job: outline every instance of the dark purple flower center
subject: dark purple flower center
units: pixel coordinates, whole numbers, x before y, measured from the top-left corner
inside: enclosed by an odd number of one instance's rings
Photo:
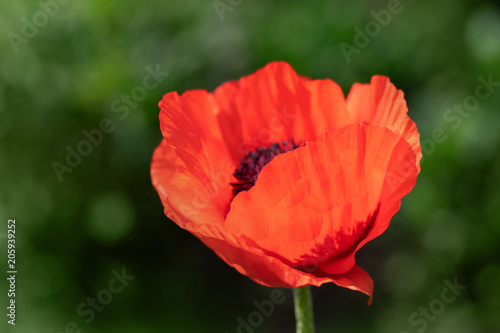
[[[301,143],[294,143],[294,139],[289,139],[288,141],[276,142],[267,147],[259,147],[252,151],[248,151],[245,157],[241,158],[241,163],[233,174],[236,179],[238,179],[238,182],[232,183],[233,189],[233,193],[235,196],[240,192],[249,190],[254,186],[258,176],[264,166],[270,162],[274,157],[280,154],[291,151],[301,146]]]

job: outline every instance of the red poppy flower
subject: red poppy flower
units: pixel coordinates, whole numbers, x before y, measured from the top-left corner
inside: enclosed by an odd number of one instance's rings
[[[160,104],[160,127],[164,138],[154,152],[151,169],[152,182],[158,192],[168,217],[197,237],[228,264],[260,284],[276,287],[318,286],[328,282],[365,293],[371,297],[374,283],[369,275],[355,263],[355,254],[364,244],[385,232],[392,216],[399,210],[401,198],[414,187],[420,168],[421,150],[416,125],[407,115],[407,108],[402,91],[396,89],[386,76],[374,76],[369,84],[354,84],[346,99],[339,85],[329,79],[313,80],[297,75],[288,63],[273,62],[249,76],[223,84],[212,93],[202,90],[187,91],[180,96],[175,91],[166,94]]]

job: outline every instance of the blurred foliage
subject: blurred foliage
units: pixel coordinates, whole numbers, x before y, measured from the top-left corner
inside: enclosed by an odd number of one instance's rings
[[[2,2],[0,53],[0,213],[2,224],[12,217],[17,220],[17,327],[9,327],[2,311],[1,332],[63,332],[71,320],[84,332],[236,332],[238,315],[245,318],[256,308],[251,302],[268,299],[271,289],[256,284],[226,265],[199,241],[164,217],[160,201],[150,182],[149,167],[152,152],[161,139],[157,103],[167,91],[199,88],[212,90],[225,81],[247,75],[273,60],[286,60],[303,76],[335,79],[347,93],[353,82],[368,82],[372,74],[385,74],[405,93],[412,119],[417,123],[424,145],[423,167],[415,189],[404,200],[388,231],[361,250],[356,258],[375,280],[374,303],[367,307],[365,295],[330,285],[313,289],[318,332],[416,332],[418,327],[409,325],[409,316],[440,296],[445,279],[467,285],[467,289],[425,328],[427,332],[498,332],[500,325],[500,136],[500,88],[496,89],[456,126],[445,120],[446,111],[475,93],[479,75],[500,82],[500,5],[494,1],[401,1],[402,10],[347,62],[339,45],[344,42],[354,46],[355,26],[362,30],[374,19],[372,11],[386,10],[390,1],[242,1],[219,16],[212,1],[67,1],[44,0],[37,2],[24,0]],[[82,131],[97,129],[103,118],[109,118],[115,128],[59,182],[51,164],[55,161],[65,163],[68,146],[74,149],[85,137]],[[89,297],[95,297],[124,266],[134,277],[88,324],[76,308]],[[112,109],[113,102],[141,85],[149,66],[170,73],[122,118]],[[287,300],[254,332],[293,332],[292,292],[284,289]],[[27,21],[39,23],[35,35],[13,48],[12,33],[22,37]],[[1,238],[1,267],[6,267],[5,238]],[[51,16],[39,14],[42,4],[52,3]],[[437,143],[432,135],[440,127],[446,138]],[[8,284],[2,278],[0,293],[5,296]]]

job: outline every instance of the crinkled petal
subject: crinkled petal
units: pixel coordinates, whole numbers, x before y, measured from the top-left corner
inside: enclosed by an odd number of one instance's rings
[[[222,132],[233,158],[238,159],[248,150],[291,138],[304,141],[315,140],[324,130],[338,129],[350,123],[351,119],[345,107],[345,98],[341,89],[336,83],[330,80],[313,80],[297,75],[291,66],[284,62],[273,62],[238,81],[229,82],[216,89],[214,94],[220,109],[218,117]]]
[[[188,91],[179,97],[176,92],[167,94],[160,103],[160,125],[164,139],[154,152],[151,168],[152,182],[159,193],[166,210],[181,212],[184,217],[197,223],[215,223],[222,224],[227,213],[232,196],[231,188],[228,184],[234,179],[232,175],[236,164],[231,158],[224,140],[220,131],[217,119],[217,106],[212,95],[202,90]]]
[[[345,103],[345,98],[341,87],[336,83],[328,78],[323,80],[303,80],[303,83],[310,93],[310,117],[314,120],[315,132],[318,136],[326,130],[338,130],[349,124],[353,123],[351,116],[347,111]]]
[[[311,274],[292,268],[275,257],[266,255],[261,249],[250,246],[240,238],[235,238],[229,239],[224,236],[219,235],[216,237],[200,237],[200,239],[228,264],[233,267],[240,273],[249,277],[260,284],[272,287],[282,287],[295,288],[310,285],[319,286],[325,283],[333,283],[346,288],[362,292],[370,296],[368,303],[371,303],[373,291],[373,282],[369,275],[362,269],[356,265],[347,272],[340,275],[317,275]]]
[[[251,239],[273,256],[293,267],[299,266],[310,258],[318,258],[319,268],[328,274],[342,274],[353,268],[355,251],[376,231],[385,228],[401,198],[414,186],[418,172],[415,166],[415,153],[404,139],[388,129],[371,125],[352,124],[339,131],[327,132],[316,141],[290,152],[277,156],[262,170],[254,187],[248,191],[239,193],[232,202],[230,211],[226,219],[226,228],[233,234]],[[401,159],[411,161],[404,169],[396,162]],[[391,185],[386,185],[390,179]]]
[[[354,83],[347,97],[346,106],[351,116],[353,122],[359,122],[388,128],[394,132],[402,136],[411,145],[417,156],[416,163],[418,169],[420,170],[420,160],[422,156],[420,144],[420,136],[414,122],[407,116],[408,108],[405,101],[403,92],[395,87],[390,81],[388,77],[376,75],[371,78],[371,83],[367,84]]]

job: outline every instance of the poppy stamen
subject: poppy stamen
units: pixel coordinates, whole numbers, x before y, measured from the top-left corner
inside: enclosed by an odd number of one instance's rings
[[[230,183],[233,187],[233,193],[235,197],[240,192],[249,190],[254,186],[259,174],[264,166],[270,162],[274,157],[280,154],[291,151],[301,146],[301,142],[297,143],[296,144],[292,138],[287,141],[276,142],[267,147],[259,147],[252,151],[248,151],[245,157],[241,158],[241,162],[233,175],[240,182]]]

